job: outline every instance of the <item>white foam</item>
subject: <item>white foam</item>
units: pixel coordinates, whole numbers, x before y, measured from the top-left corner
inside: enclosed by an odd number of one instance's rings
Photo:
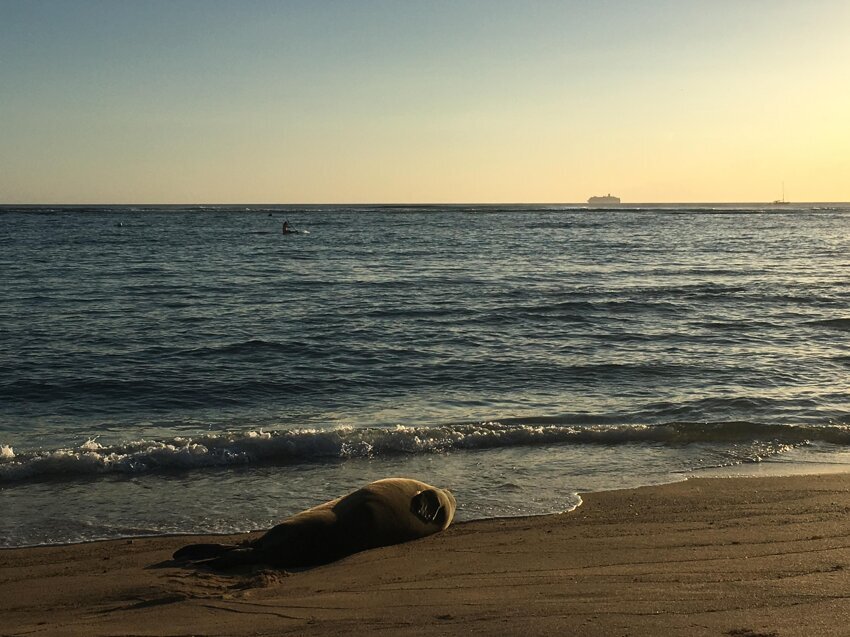
[[[111,445],[90,438],[75,448],[15,452],[10,446],[0,446],[0,482],[60,475],[87,475],[109,473],[129,473],[235,465],[307,462],[330,458],[339,459],[440,453],[452,450],[487,449],[555,444],[616,445],[642,443],[678,445],[716,443],[737,449],[739,461],[750,462],[785,452],[798,445],[807,445],[811,439],[842,445],[850,444],[850,435],[846,426],[816,427],[798,427],[749,423],[673,423],[658,425],[573,425],[482,422],[431,427],[406,426],[359,428],[346,426],[330,429],[301,429],[277,431],[256,430],[206,434],[195,437],[176,437],[165,440],[141,440]]]

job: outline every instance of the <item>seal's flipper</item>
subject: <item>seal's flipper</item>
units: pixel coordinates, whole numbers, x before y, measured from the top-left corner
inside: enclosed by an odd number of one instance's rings
[[[443,511],[443,506],[436,491],[432,489],[428,489],[422,491],[412,498],[411,503],[411,511],[422,520],[427,523],[434,523],[442,525],[445,519],[445,514]]]
[[[175,552],[172,557],[175,561],[194,561],[205,560],[218,557],[226,553],[239,548],[235,545],[207,543],[194,544],[183,547]]]
[[[218,557],[202,562],[203,566],[212,568],[218,570],[225,570],[257,563],[265,561],[262,556],[262,552],[249,548],[234,548],[225,552]]]

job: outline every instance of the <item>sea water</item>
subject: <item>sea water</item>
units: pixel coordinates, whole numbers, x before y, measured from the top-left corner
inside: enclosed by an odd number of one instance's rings
[[[821,204],[801,206],[640,206],[606,210],[567,206],[342,206],[2,207],[0,217],[0,547],[166,533],[243,531],[266,527],[287,515],[386,476],[412,476],[455,491],[460,519],[566,511],[580,502],[578,492],[678,481],[714,467],[850,464],[850,206]],[[283,220],[302,232],[281,234]]]

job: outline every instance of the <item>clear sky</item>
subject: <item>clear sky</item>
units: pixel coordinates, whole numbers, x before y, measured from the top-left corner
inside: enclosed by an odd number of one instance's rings
[[[850,201],[850,0],[455,0],[229,1],[207,0],[0,0],[0,203],[63,203],[577,202],[609,191],[628,201],[767,201],[785,195],[793,201]]]

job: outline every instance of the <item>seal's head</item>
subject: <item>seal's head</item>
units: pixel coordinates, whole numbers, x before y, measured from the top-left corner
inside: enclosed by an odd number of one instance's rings
[[[441,530],[446,529],[452,522],[456,508],[456,501],[452,493],[446,489],[429,488],[421,491],[411,499],[411,512],[424,522],[435,524]]]

